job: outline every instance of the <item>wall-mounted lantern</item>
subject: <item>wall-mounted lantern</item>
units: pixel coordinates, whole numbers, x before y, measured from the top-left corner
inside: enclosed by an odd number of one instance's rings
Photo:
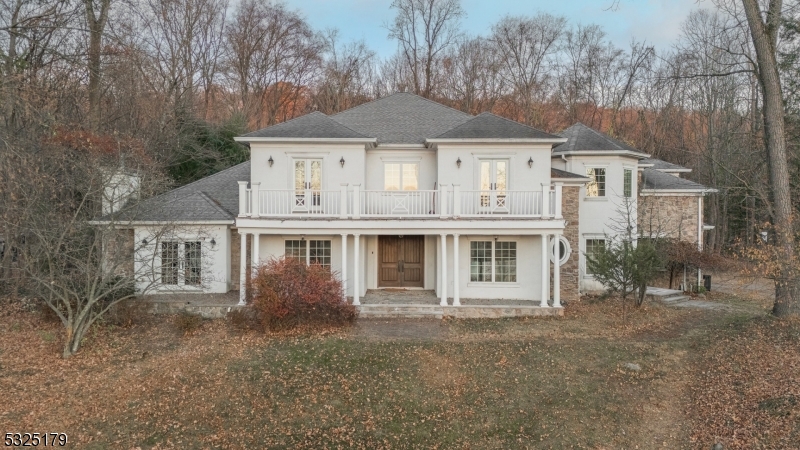
[[[274,161],[271,155],[270,158],[268,160],[269,166],[272,167],[274,163]]]
[[[144,239],[140,242],[144,245],[147,245],[148,243],[147,239]]]
[[[343,167],[345,163],[345,160],[342,156],[340,160],[341,161],[339,161],[342,168],[343,168]]]
[[[530,157],[528,161],[529,168],[532,168],[533,162],[532,157]]]
[[[210,243],[213,248],[216,244],[216,242],[214,238],[212,238],[212,241],[211,239]]]
[[[459,156],[456,162],[458,168],[460,168],[462,160],[461,162],[461,160]]]

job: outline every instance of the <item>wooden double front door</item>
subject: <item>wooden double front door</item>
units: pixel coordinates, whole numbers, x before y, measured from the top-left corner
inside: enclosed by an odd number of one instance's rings
[[[423,287],[424,247],[424,236],[379,236],[379,255],[379,287]]]

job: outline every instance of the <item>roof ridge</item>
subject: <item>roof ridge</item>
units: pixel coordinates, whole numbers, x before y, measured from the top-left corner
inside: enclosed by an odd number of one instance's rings
[[[189,183],[175,188],[144,200],[142,201],[148,201],[162,197],[172,193],[176,193],[192,186],[202,181],[208,180],[210,178],[232,170],[241,166],[245,164],[248,164],[252,161],[248,159],[247,161],[243,162],[227,168],[215,173],[204,177]]]
[[[417,98],[421,99],[434,104],[438,106],[447,108],[466,116],[473,117],[477,117],[459,110],[449,106],[432,100],[410,92],[395,92],[384,97],[376,98],[368,102],[363,103],[357,106],[339,112],[329,117],[338,123],[338,122],[334,117],[338,116],[344,113],[349,112],[370,104],[390,98],[394,96],[403,95],[410,95]]]
[[[372,138],[370,137],[350,128],[336,120],[335,120],[330,116],[317,110],[311,112],[295,117],[289,120],[264,127],[244,134],[243,136],[245,136],[267,129],[291,123],[298,120],[310,117],[308,116],[321,115],[325,119],[329,120],[336,124],[336,125],[344,127],[348,130],[362,137],[367,138]]]
[[[216,209],[226,215],[233,216],[233,214],[225,209],[213,198],[209,194],[204,191],[197,191],[209,204]]]

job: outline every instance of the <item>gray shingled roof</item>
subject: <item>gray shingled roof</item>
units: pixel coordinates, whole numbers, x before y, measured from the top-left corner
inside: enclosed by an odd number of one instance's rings
[[[580,123],[577,123],[558,134],[568,139],[568,141],[553,148],[554,153],[573,151],[625,151],[636,152],[646,157],[646,154],[620,141]]]
[[[651,168],[656,170],[665,172],[676,171],[690,171],[691,169],[686,168],[686,167],[671,163],[655,158],[647,158],[639,160],[639,164],[650,164],[654,165]]]
[[[389,96],[378,99],[344,111],[329,117],[337,122],[364,135],[377,138],[378,143],[413,144],[423,144],[426,138],[437,136],[473,118],[473,116],[416,95],[408,93],[396,93]]]
[[[183,222],[192,221],[219,221],[228,220],[233,221],[238,214],[238,181],[250,181],[250,160],[199,180],[143,201],[137,205],[122,210],[115,220],[148,222],[152,221]],[[100,221],[109,220],[111,216],[104,216]]]
[[[650,168],[642,170],[643,189],[654,190],[675,190],[698,191],[714,191],[714,190],[698,183]]]
[[[589,178],[585,176],[554,168],[551,168],[551,178],[558,179],[584,179],[589,180]]]
[[[363,139],[368,137],[351,129],[344,125],[331,119],[330,117],[320,112],[313,112],[288,121],[249,133],[241,136],[247,138],[266,137],[289,138],[354,138]]]
[[[435,137],[437,139],[559,139],[560,137],[508,119],[500,117],[488,112],[484,112],[457,126]]]

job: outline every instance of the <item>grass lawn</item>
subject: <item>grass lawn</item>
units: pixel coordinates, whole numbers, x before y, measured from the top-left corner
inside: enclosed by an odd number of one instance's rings
[[[60,358],[61,329],[11,303],[0,306],[0,391],[5,395],[0,411],[0,432],[65,432],[76,448],[553,448],[709,448],[718,441],[728,444],[725,427],[699,419],[699,402],[706,391],[696,387],[716,385],[701,369],[719,350],[720,339],[735,339],[748,327],[764,327],[761,309],[743,304],[735,312],[670,309],[650,304],[631,314],[628,324],[622,325],[617,305],[585,303],[568,307],[564,318],[504,320],[443,321],[362,321],[351,329],[321,334],[267,335],[238,331],[224,320],[208,321],[190,336],[183,336],[166,316],[151,317],[128,329],[100,327],[89,337],[80,353],[67,361]],[[789,325],[787,333],[800,333],[800,324]],[[625,367],[637,363],[640,371]],[[775,408],[792,409],[781,403]]]

